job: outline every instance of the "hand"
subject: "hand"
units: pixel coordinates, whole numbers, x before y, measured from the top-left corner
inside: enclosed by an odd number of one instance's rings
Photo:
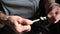
[[[50,22],[57,23],[60,19],[60,7],[55,5],[50,8],[52,9],[49,9],[49,12],[47,16],[49,21]]]
[[[31,20],[26,19],[18,16],[9,16],[7,20],[9,23],[9,24],[14,30],[15,31],[18,33],[20,33],[24,31],[30,31],[31,30],[31,26],[30,25],[32,24]]]

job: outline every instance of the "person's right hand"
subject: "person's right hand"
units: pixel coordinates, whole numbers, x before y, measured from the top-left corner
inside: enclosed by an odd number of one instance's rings
[[[18,33],[20,33],[24,31],[30,31],[31,30],[31,26],[30,25],[32,24],[31,20],[27,19],[17,16],[9,16],[7,20],[9,24],[14,30],[15,31]]]

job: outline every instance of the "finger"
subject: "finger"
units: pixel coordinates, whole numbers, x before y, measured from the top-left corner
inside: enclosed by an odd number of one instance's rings
[[[55,19],[56,20],[55,23],[57,23],[60,19],[60,14],[56,16]]]
[[[17,21],[14,21],[15,28],[17,26],[19,26],[19,25]]]
[[[34,23],[30,20],[26,19],[25,19],[23,20],[23,24],[26,24],[29,25]]]
[[[14,21],[14,26],[11,26],[13,30],[17,33],[21,33],[22,32],[21,28],[21,24],[17,24],[19,23],[16,21]]]
[[[50,12],[47,16],[49,18],[56,16],[55,15],[55,13],[54,12]]]
[[[47,17],[50,18],[52,17],[51,14],[48,14]]]
[[[31,30],[31,29],[30,25],[22,25],[17,23],[17,21],[15,21],[15,28],[17,32],[29,31]]]
[[[30,25],[27,25],[23,26],[23,31],[27,31],[26,32],[31,30],[31,26]]]
[[[60,19],[59,19],[54,22],[55,23],[57,23]]]
[[[27,24],[25,27],[25,25],[23,26],[22,24],[18,24],[16,20],[15,25],[15,27],[14,28],[17,33],[20,33],[28,29],[27,26],[28,28]]]
[[[20,24],[23,23],[23,18],[20,18],[16,21]]]

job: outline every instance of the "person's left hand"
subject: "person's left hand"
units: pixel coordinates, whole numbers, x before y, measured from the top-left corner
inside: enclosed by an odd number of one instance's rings
[[[15,30],[16,34],[20,34],[24,32],[27,32],[31,30],[31,24],[33,24],[33,22],[31,22],[31,20],[24,18],[23,18],[19,16],[6,16],[8,17],[6,21],[6,25],[9,25],[13,30],[14,32]]]
[[[57,23],[60,19],[60,7],[55,5],[50,8],[52,9],[49,9],[49,11],[47,15],[49,23],[50,22]]]

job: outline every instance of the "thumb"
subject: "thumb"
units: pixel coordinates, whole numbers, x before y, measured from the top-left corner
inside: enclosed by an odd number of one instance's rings
[[[24,24],[30,25],[34,23],[32,21],[28,19],[24,19],[23,21],[23,25]]]

